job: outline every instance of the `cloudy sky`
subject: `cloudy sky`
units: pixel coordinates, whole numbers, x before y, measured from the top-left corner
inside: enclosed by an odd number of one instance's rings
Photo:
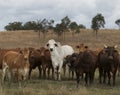
[[[4,26],[6,25],[10,22],[19,21],[24,22],[29,21],[46,18],[49,19],[53,19],[57,22],[55,23],[59,23],[61,19],[67,15],[72,21],[76,21],[79,24],[83,24],[88,28],[90,28],[91,24],[91,19],[98,13],[102,13],[102,14],[105,18],[106,23],[105,27],[108,28],[118,28],[116,24],[114,23],[116,19],[120,18],[120,0],[0,0],[0,30],[4,30]]]

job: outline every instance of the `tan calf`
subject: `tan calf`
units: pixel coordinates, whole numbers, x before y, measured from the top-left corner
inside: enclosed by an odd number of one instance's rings
[[[29,66],[29,50],[28,49],[24,49],[22,50],[19,51],[21,52],[9,51],[4,55],[2,67],[2,83],[3,85],[6,74],[6,70],[8,69],[8,72],[10,76],[8,77],[10,78],[14,77],[12,75],[14,70],[16,72],[18,81],[19,83],[19,87],[21,84],[20,80],[21,82],[22,78],[22,76],[24,81],[27,77]]]

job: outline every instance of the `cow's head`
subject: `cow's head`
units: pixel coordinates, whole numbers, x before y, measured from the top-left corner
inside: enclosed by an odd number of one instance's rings
[[[29,60],[29,49],[27,48],[23,48],[25,49],[21,49],[20,52],[24,57],[25,62],[27,60]]]
[[[54,41],[56,40],[51,39],[51,41],[50,39],[46,45],[47,47],[50,51],[51,52],[52,52],[56,49],[55,48],[60,46],[60,43],[56,42]]]
[[[22,73],[23,79],[24,80],[26,80],[28,74],[29,68],[29,49],[27,48],[22,49],[20,50],[20,54],[21,54],[24,62],[22,66],[23,66],[24,70]]]
[[[116,52],[117,54],[117,49],[116,51],[117,46],[106,46],[105,44],[104,49],[104,50],[107,55],[109,59],[113,60],[113,59],[115,55]]]

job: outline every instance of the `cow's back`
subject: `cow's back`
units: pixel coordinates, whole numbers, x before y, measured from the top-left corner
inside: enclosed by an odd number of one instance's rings
[[[22,60],[23,62],[23,58],[22,54],[21,54],[17,52],[12,51],[8,51],[4,56],[3,61],[3,65],[7,64],[10,69],[18,67],[16,68],[19,68],[23,66],[22,62],[23,64]]]
[[[18,52],[20,49],[21,48],[17,48],[15,49],[0,49],[0,69],[2,69],[3,58],[5,54],[9,51],[14,51]]]
[[[74,52],[73,48],[71,46],[67,45],[64,45],[60,48],[62,48],[64,56],[65,57],[68,55],[72,55]]]

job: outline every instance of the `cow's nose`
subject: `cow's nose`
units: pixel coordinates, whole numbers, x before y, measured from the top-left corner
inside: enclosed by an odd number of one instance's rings
[[[24,57],[24,60],[28,60],[28,58],[26,57]]]
[[[112,61],[113,57],[114,56],[109,56],[109,60],[110,58]]]
[[[50,51],[53,51],[53,48],[50,48]]]

